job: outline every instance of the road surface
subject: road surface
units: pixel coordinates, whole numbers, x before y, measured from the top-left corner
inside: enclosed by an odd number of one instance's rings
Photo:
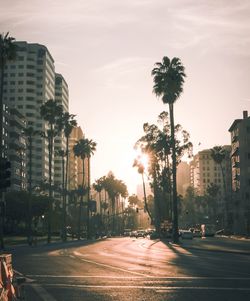
[[[12,250],[14,268],[27,277],[27,292],[37,295],[36,299],[29,297],[34,301],[72,301],[137,301],[200,300],[204,301],[209,300],[250,300],[250,241],[239,241],[222,238],[208,238],[204,240],[198,238],[191,241],[185,241],[180,245],[174,245],[168,241],[150,240],[146,238],[134,238],[124,237],[122,238],[110,238],[90,242],[78,241],[54,244],[49,246],[21,247]]]

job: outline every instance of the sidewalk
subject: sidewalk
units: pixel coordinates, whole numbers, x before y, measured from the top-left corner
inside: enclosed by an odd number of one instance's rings
[[[191,240],[185,239],[180,239],[180,244],[174,246],[178,246],[183,248],[201,250],[205,251],[222,252],[240,254],[246,255],[250,255],[250,239],[245,239],[241,237],[229,237],[223,236],[224,237],[200,238],[196,238]],[[232,238],[234,239],[234,241],[230,240],[230,241],[227,239]]]

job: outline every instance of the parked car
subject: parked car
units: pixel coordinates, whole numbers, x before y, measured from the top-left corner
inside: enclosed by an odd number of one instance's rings
[[[154,231],[150,234],[150,239],[152,240],[160,238],[160,234],[158,232]]]
[[[146,235],[145,231],[143,230],[139,230],[137,231],[136,232],[135,236],[136,238],[143,237],[143,239]]]
[[[137,231],[131,231],[130,233],[130,237],[136,237]]]
[[[191,231],[187,230],[181,230],[180,233],[180,237],[183,239],[193,239],[193,233]]]
[[[202,235],[201,230],[193,228],[190,228],[189,231],[191,231],[193,233],[193,237],[202,237]]]

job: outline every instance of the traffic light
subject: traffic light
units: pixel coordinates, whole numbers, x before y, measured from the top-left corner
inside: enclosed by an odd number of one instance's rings
[[[7,158],[4,158],[0,159],[0,189],[4,189],[10,187],[11,183],[10,179],[11,175],[11,171],[10,170],[11,166],[11,162],[6,159]]]

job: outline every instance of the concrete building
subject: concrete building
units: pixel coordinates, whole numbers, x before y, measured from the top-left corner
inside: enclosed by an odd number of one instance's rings
[[[231,205],[231,183],[232,179],[231,174],[231,160],[230,156],[231,152],[231,145],[226,145],[222,147],[225,151],[225,159],[223,160],[221,165],[215,162],[211,156],[211,149],[202,150],[195,155],[194,158],[190,164],[191,181],[191,185],[195,190],[197,194],[202,196],[208,194],[208,188],[211,184],[215,184],[219,189],[217,195],[217,199],[216,214],[218,219],[218,223],[223,227],[227,226],[229,222],[229,216]]]
[[[243,119],[238,119],[234,120],[234,121],[229,129],[231,136],[232,150],[231,154],[232,170],[232,180],[233,202],[233,231],[238,234],[245,234],[250,235],[250,117],[248,117],[248,112],[244,110],[243,115]]]
[[[11,185],[10,190],[27,190],[27,171],[26,166],[27,162],[26,153],[27,155],[26,139],[23,132],[26,127],[26,120],[22,114],[16,109],[10,109],[9,126],[9,135],[8,148],[9,146],[8,153],[9,159],[11,163]]]
[[[55,99],[58,103],[62,105],[63,109],[64,112],[68,112],[69,101],[69,97],[68,86],[65,80],[61,74],[56,73],[55,76]],[[55,156],[54,167],[54,182],[56,186],[62,187],[63,179],[62,180],[63,174],[63,168],[62,159],[59,155]],[[65,137],[63,132],[62,131],[61,135],[56,137],[54,145],[55,151],[56,154],[59,150],[62,150],[66,151],[66,137]],[[66,163],[66,158],[65,160],[65,165]]]
[[[17,46],[17,52],[16,59],[7,63],[5,67],[4,78],[3,101],[11,108],[17,109],[26,119],[27,123],[27,127],[32,127],[37,131],[43,131],[47,130],[47,126],[40,116],[40,112],[39,107],[49,99],[54,99],[55,95],[55,75],[54,60],[46,47],[39,44],[30,44],[26,42],[14,42]],[[34,137],[33,146],[33,159],[32,170],[33,186],[38,185],[42,181],[49,178],[49,170],[48,166],[49,162],[48,157],[47,141],[38,136]],[[54,168],[52,165],[52,171]]]
[[[189,186],[191,185],[190,176],[190,165],[186,162],[180,162],[177,167],[177,192],[183,196],[185,196],[186,191]]]
[[[82,186],[83,174],[83,163],[81,158],[74,155],[73,147],[80,139],[84,139],[84,135],[80,125],[72,130],[69,141],[69,170],[68,185],[70,190],[74,190]],[[86,158],[84,162],[84,183],[88,184],[88,159]]]
[[[190,164],[191,184],[196,190],[199,195],[205,195],[207,191],[208,186],[212,183],[216,184],[220,188],[219,193],[223,199],[223,197],[225,194],[223,180],[223,175],[220,166],[216,163],[214,161],[211,156],[211,152],[210,148],[205,150],[201,151],[196,154]],[[223,159],[222,166],[225,177],[225,184],[227,192],[231,191],[231,167],[230,158],[231,146],[226,145],[222,147],[226,152],[226,157],[224,161]]]

